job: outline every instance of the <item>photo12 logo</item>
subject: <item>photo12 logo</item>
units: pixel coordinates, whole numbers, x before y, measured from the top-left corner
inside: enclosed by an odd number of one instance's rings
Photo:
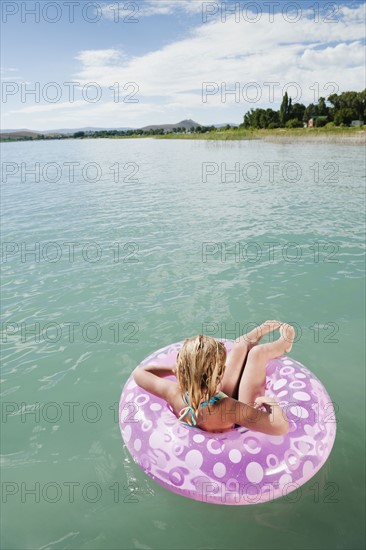
[[[309,6],[295,2],[288,2],[266,1],[259,2],[251,1],[222,2],[206,1],[202,3],[202,23],[209,23],[213,20],[219,20],[223,23],[230,21],[234,21],[238,24],[253,24],[263,21],[274,23],[277,17],[290,24],[294,24],[303,19],[308,19],[316,23],[339,23],[342,13],[340,5],[334,2],[308,2]]]
[[[62,163],[51,161],[44,163],[37,162],[30,164],[23,162],[1,162],[1,179],[2,183],[9,183],[14,178],[22,183],[34,182],[37,183],[74,183],[82,181],[93,183],[99,182],[103,176],[111,180],[115,183],[139,183],[139,178],[136,176],[141,167],[135,162],[128,162],[122,163],[116,162],[108,166],[105,166],[93,161],[85,163],[70,160]]]
[[[238,263],[242,262],[251,264],[260,263],[276,263],[280,260],[289,263],[297,263],[301,261],[317,263],[340,263],[338,255],[340,248],[339,244],[335,242],[322,242],[316,241],[308,245],[292,242],[283,243],[271,241],[266,242],[250,241],[223,242],[203,241],[201,247],[201,257],[203,263],[220,261],[221,263],[232,262]]]
[[[313,92],[313,102],[318,102],[321,97],[329,98],[329,96],[338,92],[340,88],[336,82],[326,82],[322,84],[315,82],[305,87],[294,81],[283,84],[275,81],[258,82],[254,81],[248,82],[214,82],[202,82],[201,86],[202,98],[203,103],[209,103],[211,98],[219,99],[221,103],[227,103],[228,99],[232,102],[239,103],[243,102],[253,104],[260,102],[264,102],[273,103],[283,98],[286,93],[291,96],[292,102],[296,102],[301,100],[303,93]]]
[[[37,81],[33,83],[10,81],[3,81],[1,84],[1,102],[6,103],[11,99],[20,99],[21,104],[29,102],[38,104],[42,101],[51,104],[57,104],[58,102],[81,103],[95,104],[104,99],[107,94],[106,90],[109,90],[108,97],[113,96],[113,103],[125,103],[132,104],[140,103],[137,94],[140,89],[136,82],[115,82],[109,86],[101,86],[96,82],[81,83],[76,81],[63,82],[61,83],[54,81],[43,83]],[[78,92],[79,99],[75,99]]]
[[[6,23],[16,20],[24,24],[39,23],[48,23],[53,25],[62,22],[67,22],[71,24],[80,21],[91,24],[95,24],[104,19],[115,23],[132,24],[140,23],[138,16],[140,9],[141,3],[136,1],[126,2],[121,2],[113,1],[109,2],[67,1],[52,1],[48,2],[40,1],[10,1],[6,0],[1,2],[1,17],[2,23]]]
[[[64,502],[71,504],[82,502],[89,504],[94,504],[102,501],[112,503],[122,503],[135,504],[141,501],[141,495],[151,495],[152,491],[135,481],[115,482],[111,484],[101,483],[94,481],[82,482],[71,480],[59,482],[55,481],[41,482],[37,481],[33,482],[5,481],[1,482],[1,503],[12,505],[17,502],[32,505],[42,503],[53,504],[59,502]]]

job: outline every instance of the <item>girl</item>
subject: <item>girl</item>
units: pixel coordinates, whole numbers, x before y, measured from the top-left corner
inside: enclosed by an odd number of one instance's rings
[[[209,432],[225,432],[234,428],[235,424],[256,431],[271,435],[282,435],[287,433],[289,429],[288,421],[284,412],[274,399],[264,395],[266,378],[266,365],[269,360],[276,358],[291,350],[295,334],[294,327],[272,320],[264,323],[252,331],[237,339],[227,357],[224,344],[208,336],[199,335],[186,339],[178,354],[175,366],[146,366],[134,369],[133,377],[137,385],[149,392],[166,400],[179,420],[189,427],[195,426]],[[265,334],[280,329],[280,336],[277,341],[258,345],[259,341]],[[175,374],[177,382],[164,378]]]

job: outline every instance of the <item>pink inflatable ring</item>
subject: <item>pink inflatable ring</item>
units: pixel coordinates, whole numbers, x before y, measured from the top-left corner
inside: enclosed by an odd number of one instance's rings
[[[205,502],[230,505],[254,504],[273,500],[296,490],[315,475],[326,461],[331,451],[336,436],[336,421],[333,403],[321,382],[304,366],[287,355],[268,362],[266,393],[273,396],[285,409],[290,425],[289,433],[283,436],[270,436],[239,426],[228,432],[214,433],[184,426],[177,418],[167,403],[137,386],[131,375],[124,386],[119,405],[119,417],[121,433],[126,446],[134,460],[151,478],[164,487],[183,496]],[[159,349],[139,364],[175,365],[177,353],[184,342],[178,342]],[[234,343],[230,340],[221,339],[229,353]]]

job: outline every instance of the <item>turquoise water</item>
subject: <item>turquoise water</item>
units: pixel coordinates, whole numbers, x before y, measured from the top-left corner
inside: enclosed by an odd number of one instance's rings
[[[7,143],[2,145],[2,322],[2,549],[356,549],[364,547],[365,353],[364,340],[365,279],[364,232],[365,153],[362,147],[327,144],[274,144],[255,141],[240,142],[169,141],[148,139]],[[121,440],[115,407],[132,368],[156,349],[199,332],[233,339],[248,326],[268,319],[278,319],[296,324],[297,342],[290,354],[312,370],[324,384],[337,408],[337,437],[330,458],[318,474],[295,494],[266,504],[240,507],[210,505],[186,499],[161,488],[135,466]],[[77,162],[72,178],[66,162]],[[36,177],[25,173],[36,167]]]

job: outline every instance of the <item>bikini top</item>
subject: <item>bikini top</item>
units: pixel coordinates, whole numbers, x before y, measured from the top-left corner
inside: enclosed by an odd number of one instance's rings
[[[184,424],[189,427],[195,427],[197,423],[196,420],[193,409],[189,404],[188,390],[183,397],[183,399],[187,406],[181,409],[178,420]],[[204,407],[208,405],[211,405],[219,401],[223,398],[228,396],[224,392],[220,391],[212,397],[211,397],[209,401],[205,401],[200,404],[200,407]],[[182,419],[189,411],[192,424],[183,421]]]

